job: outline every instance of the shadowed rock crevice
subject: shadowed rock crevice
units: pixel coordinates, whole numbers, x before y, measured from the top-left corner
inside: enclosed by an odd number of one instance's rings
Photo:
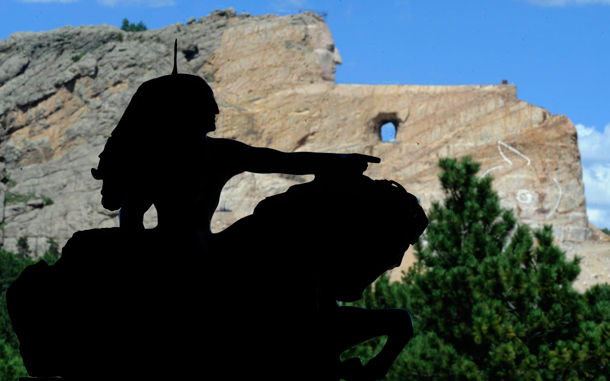
[[[310,132],[312,133],[309,133],[300,138],[296,143],[296,145],[294,149],[292,150],[294,151],[298,150],[298,149],[306,144],[307,140],[315,135],[315,132]]]

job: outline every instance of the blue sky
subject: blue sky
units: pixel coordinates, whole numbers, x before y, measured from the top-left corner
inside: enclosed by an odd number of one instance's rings
[[[119,26],[124,16],[133,22],[143,21],[150,30],[209,14],[212,10],[234,7],[238,13],[245,12],[255,15],[272,13],[281,15],[309,10],[325,13],[327,21],[343,60],[336,73],[337,83],[384,84],[498,84],[504,79],[518,87],[518,98],[548,109],[551,113],[567,115],[577,127],[583,160],[585,187],[589,217],[597,226],[610,228],[610,152],[604,147],[610,147],[610,0],[468,0],[391,0],[383,1],[357,0],[262,0],[258,1],[118,0],[0,0],[0,40],[17,31],[43,31],[65,26],[109,24]]]

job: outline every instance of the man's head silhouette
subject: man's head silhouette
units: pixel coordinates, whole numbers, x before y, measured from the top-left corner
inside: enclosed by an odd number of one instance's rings
[[[121,119],[109,138],[103,151],[100,155],[99,168],[90,170],[95,179],[104,181],[102,192],[102,205],[108,210],[119,210],[122,206],[127,191],[135,186],[139,188],[158,189],[170,175],[183,177],[193,173],[205,148],[205,137],[207,133],[215,130],[215,116],[220,112],[212,90],[203,79],[197,76],[177,73],[177,41],[174,52],[174,68],[172,74],[147,81],[140,86],[130,102]]]

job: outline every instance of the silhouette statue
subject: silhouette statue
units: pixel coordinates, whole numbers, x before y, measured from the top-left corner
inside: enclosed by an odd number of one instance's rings
[[[211,87],[200,77],[177,73],[175,44],[173,74],[144,82],[137,90],[100,156],[98,168],[92,170],[93,177],[103,181],[102,204],[107,210],[119,210],[120,227],[76,232],[64,247],[57,263],[50,267],[43,260],[25,269],[7,292],[8,311],[21,344],[20,351],[29,374],[35,377],[59,376],[75,379],[201,379],[216,374],[237,379],[260,377],[277,380],[374,380],[382,378],[413,335],[410,314],[404,309],[372,310],[339,306],[337,301],[355,301],[380,274],[399,265],[409,245],[415,243],[427,225],[427,219],[416,198],[394,181],[370,179],[362,174],[370,163],[380,163],[380,158],[359,154],[291,153],[253,147],[234,140],[207,137],[215,128],[215,117],[219,112]],[[244,171],[258,173],[315,174],[315,180],[259,202],[254,212],[218,234],[211,234],[210,223],[225,182]],[[364,366],[358,358],[340,362],[339,354],[358,343],[383,334],[389,338],[382,351]],[[154,204],[158,213],[158,227],[144,230],[143,215]]]

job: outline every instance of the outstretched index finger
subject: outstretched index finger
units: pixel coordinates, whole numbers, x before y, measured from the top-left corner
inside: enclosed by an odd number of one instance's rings
[[[381,161],[381,159],[377,157],[368,155],[360,154],[356,154],[360,157],[363,158],[366,162],[373,163],[380,163]]]

